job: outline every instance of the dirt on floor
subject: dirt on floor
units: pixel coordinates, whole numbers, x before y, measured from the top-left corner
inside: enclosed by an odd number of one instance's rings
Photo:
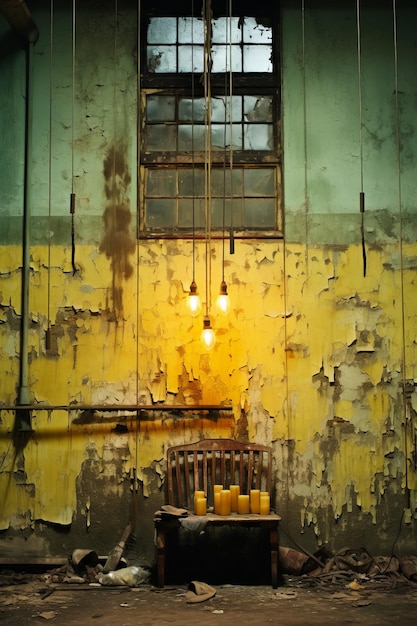
[[[324,578],[307,576],[285,576],[282,584],[277,590],[265,585],[255,586],[221,585],[214,586],[216,595],[200,603],[187,603],[188,585],[170,585],[161,589],[148,584],[142,584],[135,587],[95,586],[87,583],[71,584],[54,583],[45,575],[3,571],[0,575],[0,622],[12,626],[34,625],[55,622],[63,626],[90,624],[101,626],[127,626],[180,625],[218,626],[276,624],[291,624],[308,626],[334,624],[370,624],[374,626],[416,622],[417,608],[417,584],[395,577],[367,580],[363,577],[342,575]]]

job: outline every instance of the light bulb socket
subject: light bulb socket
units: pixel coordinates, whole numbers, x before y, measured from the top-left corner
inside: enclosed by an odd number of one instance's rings
[[[224,279],[221,283],[220,288],[220,295],[224,295],[227,296],[228,294],[226,281],[225,283]]]
[[[210,318],[207,316],[205,316],[203,322],[203,330],[210,329],[211,329],[211,325]]]
[[[190,285],[190,288],[189,295],[196,295],[198,294],[197,285],[195,281],[193,280]]]

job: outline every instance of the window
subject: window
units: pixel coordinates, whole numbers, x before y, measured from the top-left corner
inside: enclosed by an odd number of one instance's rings
[[[211,0],[208,13],[206,0],[179,0],[175,2],[143,0],[142,4],[141,87],[140,195],[141,199],[140,230],[144,236],[186,236],[193,229],[204,229],[207,192],[207,166],[209,153],[211,224],[213,231],[232,226],[236,235],[280,235],[282,228],[280,197],[279,68],[277,48],[278,19],[272,2],[265,0],[255,3],[244,0]],[[204,21],[204,13],[211,17]]]

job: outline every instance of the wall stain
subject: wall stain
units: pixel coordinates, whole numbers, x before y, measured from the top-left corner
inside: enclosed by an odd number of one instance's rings
[[[104,235],[100,247],[100,252],[104,252],[110,261],[112,276],[111,291],[108,306],[111,321],[121,321],[123,317],[123,281],[129,279],[133,274],[134,266],[130,259],[136,248],[136,243],[130,233],[131,214],[129,204],[129,196],[128,192],[131,181],[131,176],[126,157],[126,146],[120,145],[110,147],[103,164],[103,171],[105,182],[105,192],[108,203],[103,213]]]

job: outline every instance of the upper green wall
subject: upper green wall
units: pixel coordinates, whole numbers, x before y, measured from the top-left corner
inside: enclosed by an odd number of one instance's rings
[[[359,191],[365,190],[365,233],[368,243],[395,242],[401,234],[405,240],[415,240],[417,180],[414,169],[417,151],[416,114],[417,104],[417,82],[415,67],[417,54],[416,5],[410,1],[398,0],[394,16],[392,0],[361,0],[360,5],[360,60],[358,56],[357,2],[286,1],[282,2],[282,52],[283,188],[286,241],[343,245],[360,241]],[[132,180],[126,192],[132,216],[133,233],[137,211],[137,3],[131,0],[118,2],[118,21],[115,29],[114,1],[77,3],[76,36],[74,47],[72,36],[72,2],[56,3],[51,29],[50,2],[31,2],[30,9],[41,34],[33,50],[31,184],[28,196],[32,217],[32,242],[45,242],[48,231],[52,233],[52,243],[69,244],[71,235],[70,192],[76,192],[75,232],[78,243],[99,243],[106,198],[105,163],[114,149],[121,150]],[[0,15],[0,135],[3,141],[0,156],[0,243],[15,243],[21,241],[24,189],[25,51],[4,18]]]

